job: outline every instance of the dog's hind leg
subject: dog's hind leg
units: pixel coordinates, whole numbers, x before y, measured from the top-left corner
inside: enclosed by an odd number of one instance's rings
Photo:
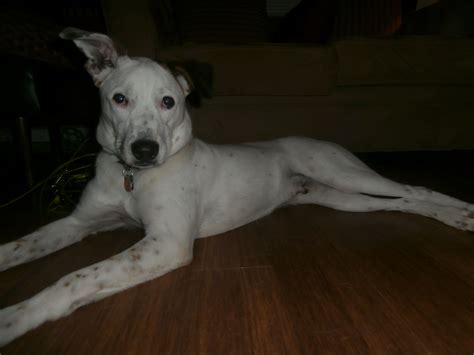
[[[380,175],[371,169],[354,155],[342,147],[332,143],[302,138],[292,138],[284,141],[284,147],[288,152],[291,158],[291,167],[292,171],[308,176],[325,185],[333,187],[338,190],[354,193],[361,193],[373,195],[407,198],[445,206],[449,206],[474,211],[474,205],[446,195],[421,187],[416,187],[395,182]]]
[[[432,218],[459,229],[469,231],[474,231],[474,212],[463,209],[457,207],[438,205],[429,202],[405,198],[385,198],[368,196],[363,194],[346,192],[313,181],[309,183],[305,182],[305,192],[296,195],[290,202],[290,204],[317,204],[339,210],[351,212],[390,211],[396,211],[412,213]]]
[[[396,182],[384,177],[369,169],[364,170],[349,169],[340,173],[345,179],[334,178],[333,182],[335,187],[347,191],[379,196],[400,197],[421,201],[444,206],[449,206],[464,209],[474,210],[474,205],[447,195],[419,186],[413,186]]]

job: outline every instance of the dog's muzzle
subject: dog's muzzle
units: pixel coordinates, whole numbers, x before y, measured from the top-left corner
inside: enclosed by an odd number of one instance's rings
[[[148,165],[152,164],[157,156],[159,151],[159,147],[158,143],[152,140],[144,139],[139,139],[131,144],[131,150],[134,157],[139,165]]]

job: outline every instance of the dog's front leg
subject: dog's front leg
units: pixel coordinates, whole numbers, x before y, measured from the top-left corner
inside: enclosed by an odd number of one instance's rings
[[[114,229],[125,226],[125,220],[116,213],[118,203],[107,196],[104,196],[103,189],[98,185],[97,181],[93,180],[88,185],[83,195],[79,204],[70,216],[55,221],[19,239],[0,246],[0,271],[33,260],[37,259],[81,240],[87,235],[101,231]]]
[[[192,258],[192,250],[193,238],[191,234],[175,234],[190,231],[182,228],[172,228],[170,222],[163,222],[163,228],[147,231],[145,238],[123,252],[100,263],[87,267],[65,276],[51,286],[31,298],[19,303],[0,310],[0,346],[9,342],[28,331],[49,320],[54,320],[67,315],[83,305],[93,302],[164,274],[190,262]]]
[[[85,233],[84,226],[75,216],[71,215],[51,223],[19,239],[1,246],[0,247],[0,271],[4,270],[9,268],[41,257],[80,240]]]

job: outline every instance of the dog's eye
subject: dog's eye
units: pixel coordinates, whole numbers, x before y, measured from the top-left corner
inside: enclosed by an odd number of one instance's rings
[[[122,105],[127,103],[127,99],[123,94],[119,93],[116,94],[115,93],[112,99],[118,104]]]
[[[161,105],[163,108],[168,109],[172,108],[175,104],[175,102],[173,98],[169,96],[164,96],[166,97],[163,97]]]

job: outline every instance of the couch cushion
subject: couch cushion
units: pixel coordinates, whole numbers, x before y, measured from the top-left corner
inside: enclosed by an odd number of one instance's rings
[[[336,49],[338,54],[339,66],[338,85],[413,85],[434,84],[453,85],[474,84],[474,39],[412,36],[387,39],[352,39],[336,42]]]
[[[336,81],[336,56],[334,48],[320,46],[270,45],[256,46],[183,46],[164,49],[160,54],[160,60],[178,60],[193,59],[211,64],[214,70],[215,90],[215,95],[326,95],[331,93]]]

